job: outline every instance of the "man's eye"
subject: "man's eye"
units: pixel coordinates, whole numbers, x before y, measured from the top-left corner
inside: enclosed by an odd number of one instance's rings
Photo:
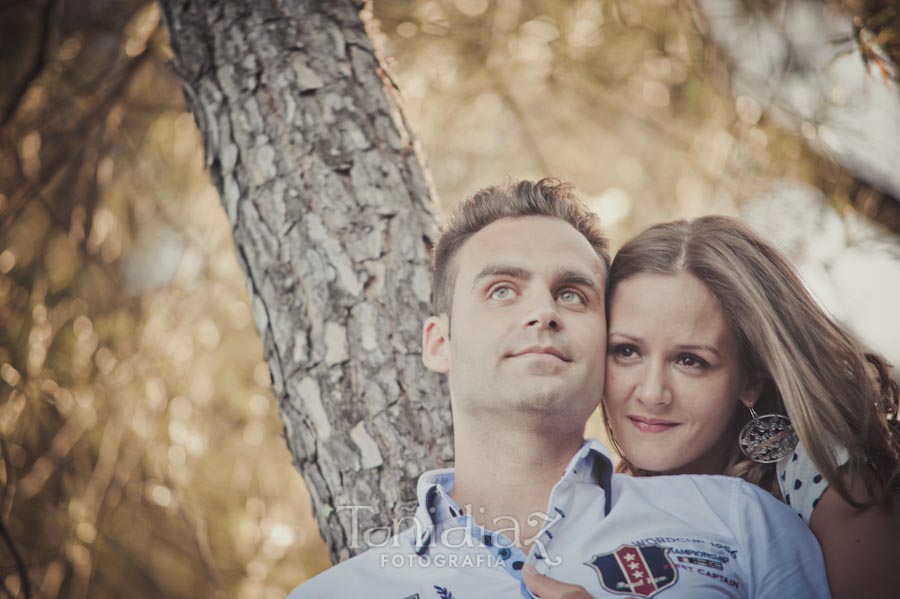
[[[490,292],[489,297],[492,299],[500,300],[509,299],[513,294],[511,287],[501,286],[495,288]]]
[[[558,299],[565,303],[584,303],[581,295],[575,291],[571,290],[565,290],[559,294]]]

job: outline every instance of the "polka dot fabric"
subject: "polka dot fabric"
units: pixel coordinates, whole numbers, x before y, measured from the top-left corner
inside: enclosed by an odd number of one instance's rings
[[[828,486],[828,482],[818,470],[801,442],[793,453],[780,460],[777,464],[777,472],[780,489],[785,503],[791,507],[804,521],[808,525],[813,511],[822,495]],[[839,464],[847,463],[848,453],[841,446],[838,450]]]

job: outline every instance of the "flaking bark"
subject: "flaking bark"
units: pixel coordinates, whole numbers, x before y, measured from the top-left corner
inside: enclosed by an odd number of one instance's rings
[[[203,136],[207,163],[232,226],[236,249],[248,280],[250,297],[283,418],[287,443],[309,488],[320,530],[335,562],[364,550],[362,537],[353,547],[354,521],[358,532],[405,517],[415,501],[414,479],[422,470],[445,465],[452,459],[450,407],[441,381],[421,366],[420,325],[429,312],[428,252],[433,226],[433,191],[400,107],[395,87],[387,76],[367,30],[368,6],[354,1],[162,1],[174,55],[173,66],[184,87],[185,98]],[[354,510],[339,506],[372,506]]]

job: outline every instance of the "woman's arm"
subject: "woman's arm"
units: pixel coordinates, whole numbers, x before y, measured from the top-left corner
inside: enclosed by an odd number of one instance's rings
[[[900,506],[894,498],[889,505],[877,505],[864,509],[858,509],[849,504],[831,486],[824,491],[810,518],[810,527],[820,543],[824,557],[829,584],[834,599],[848,599],[862,597],[896,597],[900,588]],[[848,485],[854,498],[863,498],[867,496],[865,486],[862,479]]]

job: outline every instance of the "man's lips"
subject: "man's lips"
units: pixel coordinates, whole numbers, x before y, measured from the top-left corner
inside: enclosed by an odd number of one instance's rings
[[[517,351],[510,354],[510,357],[515,357],[527,355],[536,355],[553,356],[565,362],[572,362],[571,358],[555,347],[551,346],[532,346],[521,350]]]
[[[681,423],[666,420],[664,419],[648,418],[639,416],[628,416],[629,421],[640,431],[643,432],[655,433],[667,431],[679,425]]]

